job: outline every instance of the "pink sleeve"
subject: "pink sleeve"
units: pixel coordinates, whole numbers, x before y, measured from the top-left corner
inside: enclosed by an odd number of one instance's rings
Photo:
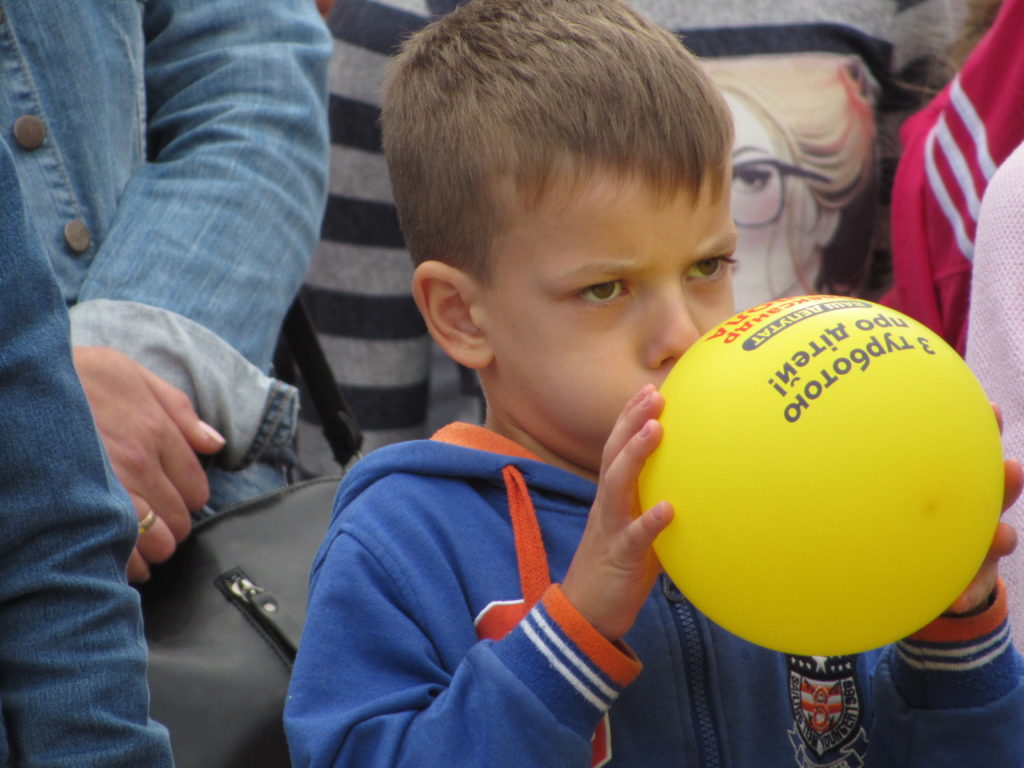
[[[1018,42],[1024,20],[1024,0],[1005,0],[994,25],[971,53],[956,77],[926,108],[906,121],[900,133],[904,149],[896,171],[892,195],[892,242],[894,286],[885,302],[925,323],[963,353],[966,334],[971,273],[980,203],[997,167],[1024,138],[1024,111],[1021,107],[1021,95],[1024,91],[1024,47]]]

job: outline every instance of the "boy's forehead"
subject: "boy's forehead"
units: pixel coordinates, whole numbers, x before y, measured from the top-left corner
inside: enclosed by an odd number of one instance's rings
[[[551,168],[544,178],[519,179],[508,173],[495,174],[489,185],[493,196],[489,245],[482,272],[475,276],[488,284],[499,269],[520,266],[525,255],[520,248],[537,231],[543,230],[568,247],[562,254],[574,254],[580,272],[601,272],[596,260],[604,259],[607,272],[629,273],[633,268],[628,256],[643,233],[616,226],[610,221],[623,204],[629,203],[631,210],[656,213],[674,205],[680,214],[673,218],[673,231],[667,236],[675,240],[690,223],[690,215],[711,209],[725,210],[715,234],[701,243],[698,250],[711,256],[734,251],[736,234],[729,211],[729,176],[727,170],[705,175],[698,192],[683,186],[663,188],[639,171],[618,169],[603,165],[563,164]],[[561,225],[582,219],[589,220],[591,227],[586,231]],[[623,255],[608,259],[609,250],[616,242],[620,246],[612,251]],[[548,266],[553,266],[554,251],[546,248]],[[606,255],[595,259],[594,250],[599,250]],[[559,258],[562,267],[567,267],[567,260]]]
[[[660,180],[651,179],[641,171],[632,169],[617,169],[604,166],[592,166],[551,173],[543,180],[525,180],[517,181],[507,178],[499,182],[499,194],[508,213],[512,215],[526,215],[542,212],[547,215],[556,215],[585,207],[608,205],[627,195],[634,199],[640,189],[647,205],[655,210],[681,201],[693,208],[703,205],[713,205],[723,197],[728,198],[731,184],[731,167],[709,173],[698,183],[669,185]]]
[[[532,239],[537,232],[546,231],[552,243],[570,244],[580,242],[580,249],[570,248],[580,271],[593,270],[595,259],[605,261],[609,272],[630,270],[630,255],[636,242],[647,242],[655,234],[648,228],[657,224],[658,234],[673,240],[686,240],[698,251],[715,256],[735,250],[736,232],[730,212],[728,178],[717,185],[705,181],[698,194],[688,189],[662,190],[639,175],[593,172],[571,178],[559,178],[546,188],[525,193],[508,181],[503,185],[506,204],[495,231],[495,250],[506,254],[525,239]],[[599,244],[598,257],[586,244]],[[660,214],[671,212],[667,218]]]

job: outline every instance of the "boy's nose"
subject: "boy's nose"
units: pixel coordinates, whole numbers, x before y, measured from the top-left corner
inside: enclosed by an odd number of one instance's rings
[[[652,329],[646,351],[646,363],[653,370],[663,369],[667,372],[690,346],[700,337],[700,332],[686,303],[677,299],[663,305],[653,312],[651,317]]]

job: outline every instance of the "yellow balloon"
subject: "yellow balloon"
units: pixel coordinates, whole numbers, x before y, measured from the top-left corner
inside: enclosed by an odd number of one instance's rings
[[[673,504],[676,518],[655,542],[655,551],[670,578],[704,615],[735,634],[767,648],[800,655],[838,655],[866,651],[910,635],[945,611],[973,578],[988,551],[1000,513],[1003,488],[1002,452],[997,422],[983,389],[960,356],[927,327],[887,307],[847,297],[805,296],[771,302],[740,313],[706,334],[688,350],[664,382],[663,440],[640,474],[640,499],[644,509],[665,498]]]

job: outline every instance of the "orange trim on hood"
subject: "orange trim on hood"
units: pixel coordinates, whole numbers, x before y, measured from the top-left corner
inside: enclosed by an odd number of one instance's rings
[[[510,439],[503,436],[484,427],[462,422],[455,422],[444,427],[435,432],[431,439],[446,443],[472,448],[498,454],[539,461],[544,461],[540,457]]]

